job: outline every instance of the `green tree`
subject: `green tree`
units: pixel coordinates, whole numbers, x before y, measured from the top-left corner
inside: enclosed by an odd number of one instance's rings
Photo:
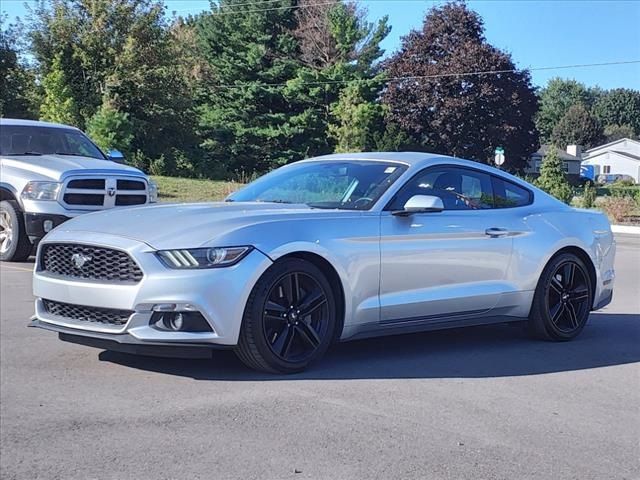
[[[445,154],[451,154],[487,163],[492,162],[495,146],[505,147],[507,159],[506,168],[518,170],[524,167],[528,158],[538,147],[538,139],[533,120],[537,107],[537,98],[528,72],[517,70],[510,55],[489,44],[485,38],[482,18],[463,3],[455,2],[429,10],[421,30],[413,31],[403,38],[401,49],[385,63],[385,73],[391,80],[384,91],[383,100],[389,110],[389,122],[398,125],[421,148]],[[465,73],[492,70],[510,72],[488,75],[469,75]]]
[[[627,125],[631,127],[635,134],[640,134],[640,91],[636,90],[621,88],[606,91],[594,104],[593,112],[602,125]]]
[[[375,149],[375,133],[381,130],[384,120],[384,107],[371,99],[371,89],[376,93],[380,87],[373,81],[369,83],[352,83],[342,90],[338,102],[333,104],[331,112],[335,121],[329,124],[329,134],[336,141],[335,152],[354,152],[371,150]]]
[[[639,136],[631,125],[626,124],[624,125],[607,125],[604,130],[605,142],[609,143],[619,139],[628,138],[633,139]]]
[[[595,202],[597,197],[597,192],[591,182],[587,182],[584,188],[582,198],[582,208],[592,208],[595,206]]]
[[[100,108],[91,118],[87,123],[87,133],[90,137],[102,150],[106,152],[110,150],[119,150],[128,158],[131,153],[131,144],[134,137],[133,132],[133,126],[129,119],[129,114],[120,112],[107,101]]]
[[[547,85],[540,93],[540,107],[536,119],[536,126],[540,134],[541,141],[545,143],[551,141],[553,130],[567,112],[571,106],[578,104],[582,105],[589,110],[599,95],[598,91],[594,89],[589,89],[583,84],[574,80],[570,80],[558,78],[554,78],[549,81]]]
[[[540,188],[551,195],[567,204],[571,202],[573,194],[572,189],[567,180],[564,173],[562,162],[559,156],[556,148],[552,147],[548,151],[543,160],[540,170],[540,176],[536,179],[535,184]]]
[[[5,28],[6,17],[0,17],[0,116],[14,118],[34,118],[35,81],[33,73],[24,63],[20,61],[17,43],[17,31],[15,25],[9,25]]]
[[[594,147],[602,142],[604,133],[602,127],[596,118],[581,104],[574,104],[566,113],[554,127],[551,139],[554,144],[563,149],[568,145],[576,144],[588,148]]]
[[[40,108],[40,119],[48,121],[76,126],[80,123],[79,120],[78,109],[70,87],[69,87],[65,73],[62,66],[61,55],[58,55],[53,61],[47,74],[42,81],[44,94],[43,102]]]

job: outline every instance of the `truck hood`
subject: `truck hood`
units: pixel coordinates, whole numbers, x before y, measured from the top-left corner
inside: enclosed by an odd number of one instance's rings
[[[90,157],[82,157],[59,155],[35,155],[31,156],[3,156],[2,159],[3,166],[30,171],[42,176],[47,177],[55,181],[61,181],[64,177],[80,174],[94,173],[113,174],[144,175],[141,171],[135,168],[119,164],[109,160],[102,160]]]
[[[166,204],[106,210],[76,217],[57,228],[47,237],[47,241],[55,241],[55,232],[81,232],[104,233],[130,238],[144,243],[156,249],[191,248],[206,246],[214,246],[240,229],[258,224],[294,219],[307,218],[331,217],[350,213],[345,211],[313,209],[305,205],[281,204],[258,202],[216,202],[214,203],[179,204]],[[260,238],[243,238],[241,234],[240,244],[259,244]],[[238,236],[234,235],[234,241],[238,242]],[[224,243],[217,246],[229,246]]]

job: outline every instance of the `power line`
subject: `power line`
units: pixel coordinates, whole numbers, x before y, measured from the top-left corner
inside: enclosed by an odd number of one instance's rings
[[[558,66],[532,67],[521,69],[515,69],[492,70],[452,73],[446,73],[429,75],[401,76],[391,77],[381,80],[385,83],[416,80],[441,78],[471,76],[494,75],[498,74],[515,73],[522,71],[539,71],[554,70],[608,66],[636,64],[640,64],[640,60],[629,60],[627,61],[620,61],[596,63],[564,65]],[[288,86],[288,83],[267,83],[257,84],[245,82],[244,83],[232,84],[216,85],[215,88],[226,88],[231,89],[249,86],[272,87],[281,87]],[[367,82],[374,79],[353,79],[351,80],[334,80],[310,82],[302,82],[297,85],[312,86],[331,85],[355,82]]]

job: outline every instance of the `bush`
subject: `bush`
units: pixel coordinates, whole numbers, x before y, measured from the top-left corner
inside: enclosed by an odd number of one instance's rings
[[[131,144],[133,140],[133,126],[127,113],[122,113],[107,103],[104,103],[96,113],[91,117],[87,123],[86,130],[88,135],[103,151],[107,152],[114,149],[121,151],[125,156],[125,160],[131,153]]]
[[[592,208],[595,206],[596,196],[597,198],[596,189],[589,183],[587,183],[584,188],[582,195],[582,208]]]
[[[636,203],[632,197],[627,196],[625,197],[607,197],[601,202],[600,206],[607,215],[612,223],[618,223],[624,221],[624,219],[632,214],[636,207]]]
[[[567,180],[564,173],[561,161],[559,157],[556,149],[552,147],[544,158],[540,171],[540,176],[536,179],[535,184],[540,188],[551,195],[569,205],[573,197],[573,190]]]

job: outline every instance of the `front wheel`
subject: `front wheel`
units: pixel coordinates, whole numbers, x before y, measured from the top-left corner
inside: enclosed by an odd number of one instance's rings
[[[575,338],[582,330],[586,324],[590,313],[593,295],[591,281],[584,262],[573,254],[562,254],[552,259],[544,269],[535,292],[529,323],[531,333],[536,337],[548,340],[559,341],[566,341]]]
[[[273,373],[293,373],[301,371],[324,354],[329,346],[334,334],[336,323],[336,301],[331,287],[322,271],[310,262],[295,258],[289,258],[277,262],[264,273],[252,290],[246,306],[236,354],[248,366],[257,370]]]
[[[0,261],[23,261],[27,259],[30,254],[32,249],[32,245],[27,236],[23,215],[16,201],[10,200],[5,200],[0,202]]]

